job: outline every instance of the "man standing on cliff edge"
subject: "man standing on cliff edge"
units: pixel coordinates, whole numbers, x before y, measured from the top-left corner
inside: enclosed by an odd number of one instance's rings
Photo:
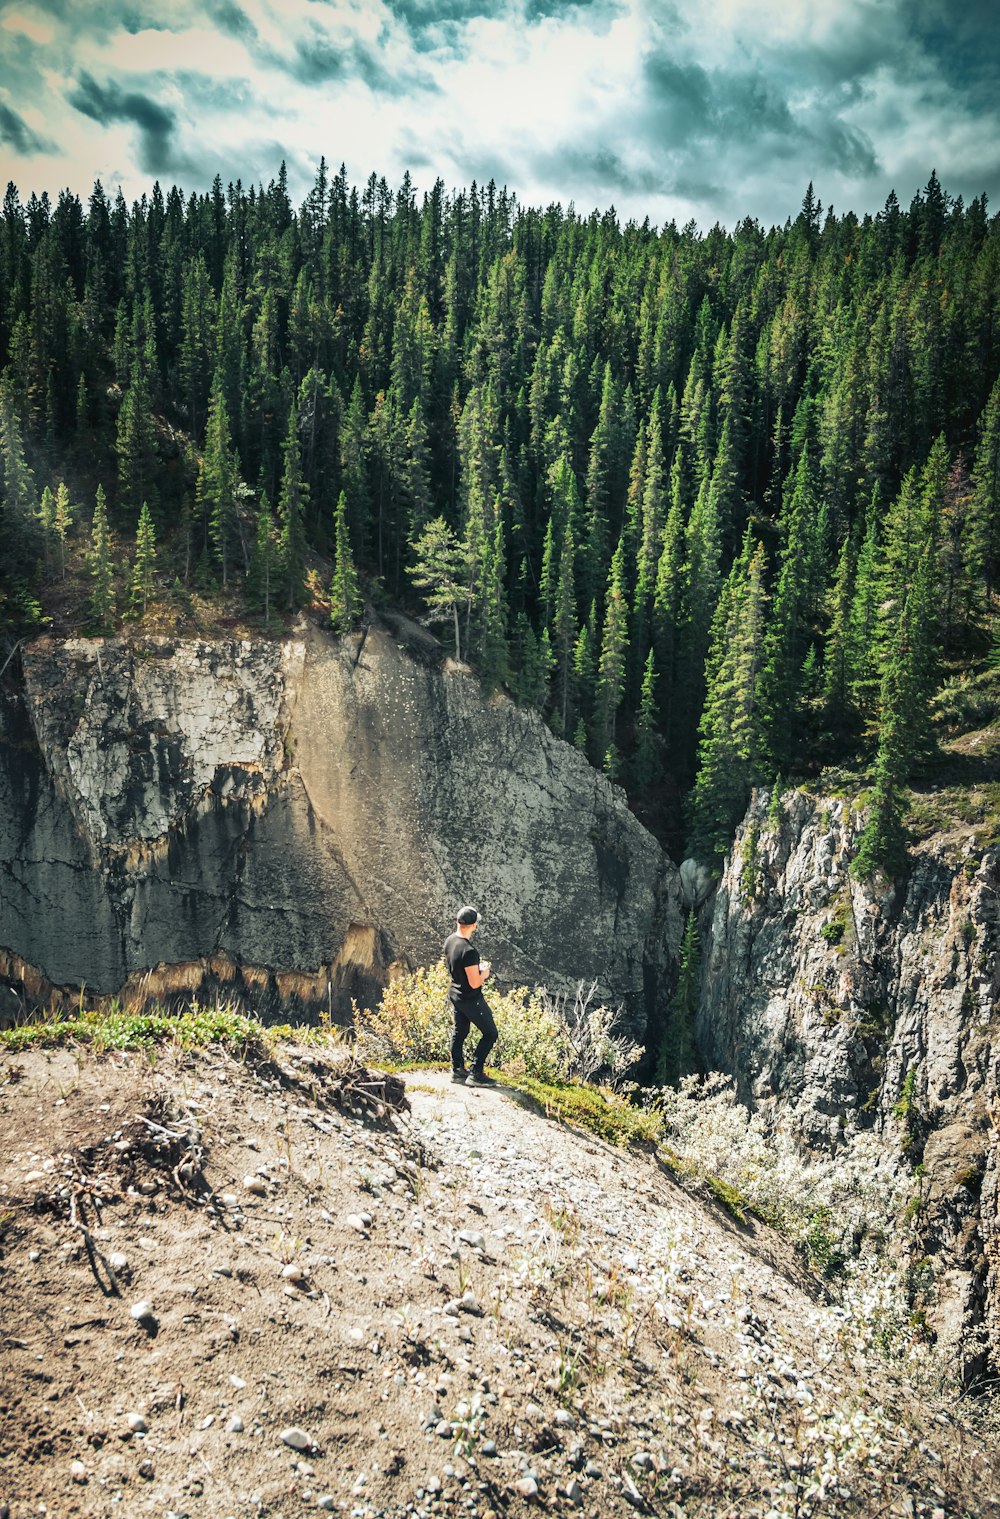
[[[494,1018],[482,992],[483,984],[490,975],[491,967],[489,961],[481,961],[479,953],[471,941],[480,921],[478,910],[466,905],[457,913],[456,930],[444,942],[444,955],[451,979],[449,994],[454,1016],[454,1030],[451,1046],[452,1082],[475,1086],[496,1086],[496,1082],[484,1072],[485,1059],[496,1044],[498,1034]],[[463,1056],[463,1045],[473,1024],[480,1032],[480,1039],[474,1055],[471,1072],[465,1068]]]

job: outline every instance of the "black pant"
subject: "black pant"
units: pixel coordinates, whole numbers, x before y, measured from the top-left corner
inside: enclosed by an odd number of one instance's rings
[[[463,1046],[472,1025],[476,1026],[481,1035],[473,1060],[473,1069],[482,1071],[486,1059],[497,1041],[498,1033],[493,1016],[484,996],[480,993],[475,1000],[452,1004],[454,1019],[454,1031],[451,1046],[452,1069],[457,1072],[463,1068]]]

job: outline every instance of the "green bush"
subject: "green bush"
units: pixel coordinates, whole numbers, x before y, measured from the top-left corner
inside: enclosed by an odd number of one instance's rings
[[[387,985],[377,1009],[355,1009],[355,1031],[359,1046],[368,1058],[391,1064],[439,1063],[448,1060],[453,1023],[448,995],[449,977],[443,962],[399,978]],[[572,1052],[565,1024],[541,992],[500,992],[490,989],[489,1000],[500,1034],[490,1062],[513,1076],[524,1075],[546,1083],[563,1081],[571,1074]],[[469,1043],[474,1050],[477,1034],[473,1028]]]
[[[221,1043],[240,1050],[259,1049],[270,1039],[278,1037],[282,1030],[271,1028],[266,1034],[256,1020],[227,1005],[204,1006],[196,1002],[186,1009],[174,1013],[155,1006],[145,1007],[123,1006],[114,1001],[102,1008],[89,1010],[81,1008],[75,1016],[29,1021],[0,1033],[0,1047],[15,1053],[33,1047],[48,1047],[70,1042],[85,1044],[100,1052],[107,1050],[137,1050],[169,1042],[186,1049]]]

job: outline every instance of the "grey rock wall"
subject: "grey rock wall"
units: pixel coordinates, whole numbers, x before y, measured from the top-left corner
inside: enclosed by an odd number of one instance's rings
[[[502,983],[545,983],[554,989],[596,979],[603,994],[625,1002],[640,1036],[668,993],[680,930],[678,878],[673,865],[628,811],[623,796],[537,718],[501,695],[486,696],[472,672],[445,662],[405,624],[337,641],[302,623],[301,635],[283,643],[107,640],[40,641],[24,651],[24,700],[5,699],[0,714],[0,973],[28,995],[73,994],[83,984],[96,995],[238,992],[257,1009],[349,1012],[351,996],[373,997],[393,968],[434,961],[460,901],[473,900],[484,912],[483,940]]]
[[[734,1073],[748,1103],[770,1107],[777,1121],[798,1131],[805,1142],[832,1152],[857,1125],[874,1126],[903,1169],[913,1172],[914,1218],[905,1245],[934,1260],[938,1299],[932,1318],[940,1335],[957,1346],[986,1334],[1000,1352],[1000,1230],[997,1223],[997,1144],[1000,1011],[1000,848],[976,851],[949,838],[918,851],[905,884],[885,891],[852,879],[847,867],[862,820],[846,800],[791,792],[783,796],[779,820],[770,822],[767,792],[755,798],[728,857],[713,900],[705,910],[705,952],[698,1033],[707,1065]],[[908,1072],[914,1100],[903,1101]]]

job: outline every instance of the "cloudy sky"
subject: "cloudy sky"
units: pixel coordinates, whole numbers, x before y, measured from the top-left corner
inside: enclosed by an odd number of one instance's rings
[[[580,212],[614,205],[624,218],[732,223],[747,213],[769,224],[796,212],[808,181],[835,209],[876,210],[894,187],[905,205],[935,167],[946,189],[967,199],[983,191],[1000,207],[1000,23],[996,0],[155,0],[0,0],[0,174],[26,194],[69,187],[85,197],[95,178],[133,198],[159,181],[206,189],[214,177],[268,182],[284,158],[296,200],[310,187],[321,154],[360,184],[373,169],[395,185],[408,167],[419,190],[441,177],[448,188],[493,178],[527,203],[574,202]]]

